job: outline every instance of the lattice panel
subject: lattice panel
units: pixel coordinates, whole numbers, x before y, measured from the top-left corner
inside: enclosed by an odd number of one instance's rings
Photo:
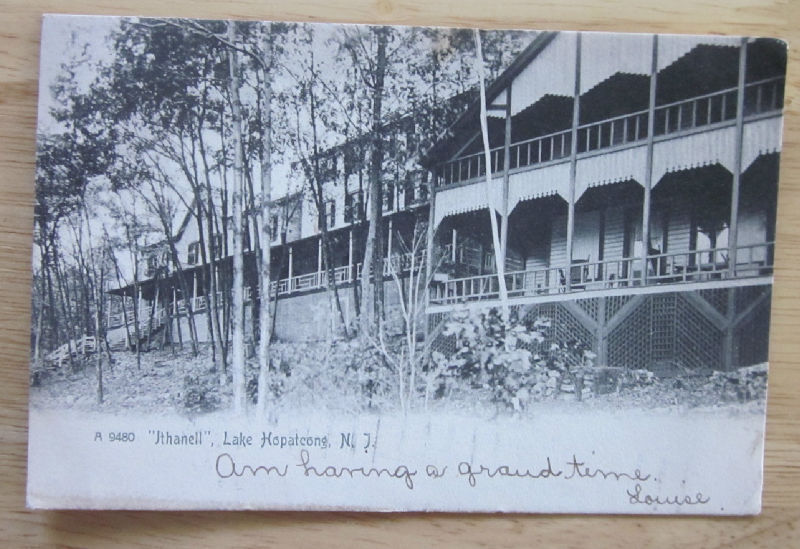
[[[699,295],[715,308],[720,314],[725,315],[727,314],[728,294],[728,289],[707,289],[705,290],[699,290]]]
[[[589,298],[587,299],[580,299],[576,301],[576,304],[588,314],[593,320],[597,321],[598,319],[599,298]]]
[[[656,360],[672,359],[675,355],[676,298],[676,294],[653,295],[650,299],[650,321],[651,359]]]
[[[528,310],[523,320],[527,324],[531,324],[538,318],[545,318],[551,321],[551,328],[544,333],[545,340],[540,344],[539,349],[548,349],[552,343],[562,343],[577,340],[591,349],[596,349],[596,338],[594,333],[584,327],[577,318],[573,315],[560,303],[546,303],[533,306]],[[531,351],[537,351],[536,346],[531,346]]]
[[[675,356],[683,365],[693,369],[705,368],[722,369],[723,365],[723,342],[724,334],[709,321],[680,293],[674,294],[677,298],[675,319],[676,335],[676,343]]]
[[[651,347],[650,343],[651,325],[651,310],[650,299],[645,299],[608,335],[608,362],[610,366],[628,368],[645,368],[651,363]]]
[[[623,306],[629,302],[633,298],[630,296],[619,295],[621,296],[610,296],[606,298],[606,317],[608,321],[615,316]]]
[[[748,286],[736,288],[735,293],[735,310],[737,314],[745,310],[752,302],[763,294],[770,291],[770,287],[761,285],[762,286]]]
[[[733,363],[739,367],[763,363],[768,360],[769,329],[770,317],[770,301],[765,299],[739,326],[735,332],[735,347],[736,355]]]
[[[445,335],[441,333],[445,323],[450,317],[450,313],[433,313],[428,316],[428,333],[434,338],[431,347],[431,352],[439,352],[448,357],[452,356],[456,351],[457,339],[455,335]]]
[[[449,317],[449,313],[432,313],[427,315],[428,325],[428,329],[429,333],[433,333],[439,326],[443,322]]]
[[[457,350],[457,339],[455,335],[446,335],[439,333],[435,338],[431,346],[431,351],[441,353],[446,357],[451,357]]]

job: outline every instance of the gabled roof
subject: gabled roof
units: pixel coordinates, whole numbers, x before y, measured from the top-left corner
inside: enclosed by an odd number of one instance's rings
[[[486,90],[486,97],[487,105],[491,104],[509,85],[544,49],[557,36],[557,32],[548,31],[540,33],[514,60],[511,64]],[[466,111],[437,138],[436,142],[420,159],[420,164],[428,168],[450,150],[453,141],[460,138],[465,139],[464,130],[477,124],[480,111],[480,99],[478,97]]]

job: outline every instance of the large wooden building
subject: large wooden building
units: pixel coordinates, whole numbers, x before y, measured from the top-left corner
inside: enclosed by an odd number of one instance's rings
[[[597,351],[600,364],[635,368],[670,361],[690,367],[726,368],[766,361],[772,276],[786,52],[784,44],[773,40],[720,37],[540,33],[486,92],[489,154],[484,151],[479,102],[466,109],[414,168],[409,160],[416,129],[411,116],[395,124],[387,150],[383,186],[385,274],[409,272],[412,236],[421,219],[427,225],[425,256],[413,258],[430,272],[426,309],[429,333],[446,353],[448,341],[437,329],[453,310],[468,307],[487,308],[498,304],[500,285],[496,265],[501,264],[509,301],[519,318],[551,317],[554,340],[579,339]],[[327,152],[326,210],[319,216],[313,204],[299,195],[280,200],[273,226],[273,293],[279,301],[275,335],[287,339],[321,338],[338,330],[338,317],[329,298],[328,266],[333,269],[348,323],[355,315],[366,226],[366,151],[358,141]],[[177,238],[191,284],[179,286],[170,271],[157,278],[158,260],[151,260],[153,276],[139,285],[138,297],[130,286],[111,291],[159,311],[157,317],[177,324],[188,309],[201,312],[208,307],[210,258],[200,252],[188,220]],[[501,261],[495,259],[489,211],[498,219]],[[121,334],[125,318],[118,306],[108,323]],[[321,223],[330,237],[330,254],[322,250]],[[387,292],[387,316],[398,295]],[[226,268],[227,256],[215,261],[215,268]],[[254,282],[253,258],[245,262]]]

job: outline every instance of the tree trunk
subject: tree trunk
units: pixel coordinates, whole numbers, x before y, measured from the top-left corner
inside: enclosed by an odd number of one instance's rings
[[[479,78],[480,104],[481,112],[480,116],[486,171],[486,179],[487,195],[489,199],[488,210],[490,217],[494,255],[498,279],[499,296],[503,320],[507,322],[509,318],[508,298],[505,277],[504,255],[500,240],[494,201],[495,195],[493,187],[491,169],[491,158],[488,135],[486,97],[484,75],[484,64],[481,45],[480,31],[475,28],[476,60],[476,66]]]
[[[229,70],[229,89],[232,108],[233,141],[234,153],[234,182],[232,202],[233,218],[233,276],[232,299],[232,344],[231,361],[233,392],[233,407],[235,413],[240,414],[244,412],[246,405],[246,389],[244,343],[243,240],[243,191],[244,183],[242,147],[241,107],[239,95],[239,68],[235,49],[229,48],[228,52]],[[236,44],[237,36],[234,22],[228,21],[228,41],[232,44]]]
[[[268,376],[270,363],[270,351],[271,329],[269,300],[271,279],[271,191],[272,183],[271,179],[272,115],[271,111],[272,89],[273,43],[272,24],[268,24],[268,30],[263,34],[264,70],[263,104],[261,109],[262,125],[261,174],[260,221],[259,256],[259,286],[258,297],[260,301],[259,312],[259,336],[258,359],[259,368],[257,396],[257,411],[263,415],[266,409]],[[255,306],[255,295],[252,301]]]
[[[362,267],[362,296],[360,321],[362,334],[366,335],[374,325],[380,326],[382,311],[383,285],[382,220],[382,183],[383,137],[381,129],[382,123],[382,107],[384,83],[387,63],[386,50],[388,40],[387,29],[377,27],[376,32],[378,44],[372,103],[372,145],[369,180],[370,215],[367,239]]]
[[[209,303],[211,323],[212,358],[216,361],[216,349],[213,343],[215,339],[220,343],[222,370],[224,374],[227,359],[226,346],[222,340],[222,331],[220,327],[219,306],[218,299],[217,258],[224,257],[224,243],[220,243],[221,249],[217,250],[217,240],[214,236],[222,233],[214,230],[214,221],[215,213],[212,194],[212,187],[210,177],[210,169],[208,163],[203,133],[199,131],[199,142],[205,177],[205,184],[208,203],[206,210],[207,233],[209,237],[209,249],[210,253],[209,270],[210,296]]]

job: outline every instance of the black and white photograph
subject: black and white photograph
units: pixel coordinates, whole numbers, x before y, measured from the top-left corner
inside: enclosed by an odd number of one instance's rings
[[[751,514],[760,512],[770,322],[787,49],[784,42],[768,38],[72,16],[45,16],[42,29],[33,250],[28,505],[39,508],[218,509],[315,509],[590,513]]]

